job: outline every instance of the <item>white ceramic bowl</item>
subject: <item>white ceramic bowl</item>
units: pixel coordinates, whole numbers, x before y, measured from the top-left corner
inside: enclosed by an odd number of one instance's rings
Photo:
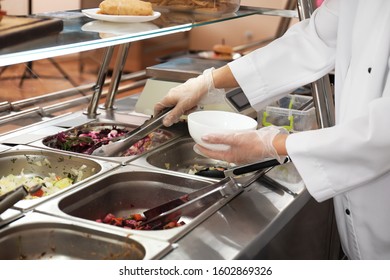
[[[227,134],[246,131],[253,130],[257,129],[257,121],[250,117],[237,113],[222,111],[213,111],[200,111],[194,112],[189,114],[187,119],[189,132],[194,141],[202,146],[212,150],[225,150],[228,148],[226,145],[218,144],[207,144],[202,141],[201,137],[207,134]]]

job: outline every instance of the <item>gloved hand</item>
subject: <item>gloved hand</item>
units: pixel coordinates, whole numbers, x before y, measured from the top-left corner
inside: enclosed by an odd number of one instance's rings
[[[170,107],[174,107],[164,119],[162,123],[166,126],[170,126],[178,121],[182,115],[187,114],[194,110],[197,106],[197,105],[214,103],[216,99],[222,98],[225,92],[224,89],[215,89],[212,74],[213,68],[209,68],[204,71],[203,74],[195,78],[191,78],[184,83],[169,90],[166,96],[154,106],[154,115],[156,115],[165,108]]]
[[[222,151],[216,151],[205,148],[197,144],[195,145],[194,149],[204,156],[211,158],[225,161],[230,163],[243,164],[260,161],[266,158],[274,158],[283,163],[283,155],[279,155],[273,145],[273,141],[278,134],[289,134],[284,128],[273,126],[268,126],[254,131],[250,131],[228,134],[209,134],[202,137],[202,140],[211,144],[224,144],[230,146],[229,149]]]

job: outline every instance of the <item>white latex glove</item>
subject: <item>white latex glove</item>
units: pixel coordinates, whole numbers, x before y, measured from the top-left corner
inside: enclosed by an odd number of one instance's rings
[[[194,146],[194,150],[205,156],[211,158],[225,161],[230,163],[243,164],[260,161],[266,158],[274,158],[282,163],[285,157],[278,155],[278,154],[273,145],[273,141],[276,135],[281,133],[285,134],[289,133],[284,128],[273,126],[268,126],[255,131],[251,131],[229,134],[210,134],[206,135],[201,139],[204,141],[211,144],[224,144],[230,146],[229,149],[222,151],[216,151],[205,148],[197,144]]]
[[[220,100],[223,96],[225,92],[224,89],[215,89],[212,74],[213,68],[209,68],[204,71],[203,74],[195,78],[191,78],[184,83],[169,90],[166,96],[154,106],[154,115],[156,115],[165,108],[170,107],[174,107],[168,115],[164,118],[163,123],[166,126],[170,126],[178,121],[182,115],[187,114],[196,109],[197,105],[214,103],[216,100]]]

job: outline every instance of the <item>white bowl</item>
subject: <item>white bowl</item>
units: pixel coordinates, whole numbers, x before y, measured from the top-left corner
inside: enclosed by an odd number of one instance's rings
[[[254,130],[257,128],[257,121],[250,117],[237,113],[222,111],[213,111],[200,111],[194,112],[189,114],[187,119],[189,132],[194,141],[198,144],[206,148],[213,150],[224,150],[228,149],[228,145],[218,144],[207,144],[201,140],[202,136],[213,133],[214,134],[228,134],[245,131]]]

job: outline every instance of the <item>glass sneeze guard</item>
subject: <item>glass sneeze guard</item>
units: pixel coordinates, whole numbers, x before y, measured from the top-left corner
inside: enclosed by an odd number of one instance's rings
[[[35,17],[44,17],[59,18],[63,20],[64,28],[60,33],[51,35],[41,38],[24,42],[13,46],[0,49],[0,66],[4,66],[47,58],[111,46],[127,43],[174,33],[188,31],[194,27],[233,19],[247,16],[259,14],[275,16],[296,17],[297,15],[296,11],[243,6],[235,13],[220,15],[172,12],[162,9],[160,17],[149,22],[127,24],[107,22],[92,19],[84,15],[81,10],[66,11],[46,13],[32,15]]]

